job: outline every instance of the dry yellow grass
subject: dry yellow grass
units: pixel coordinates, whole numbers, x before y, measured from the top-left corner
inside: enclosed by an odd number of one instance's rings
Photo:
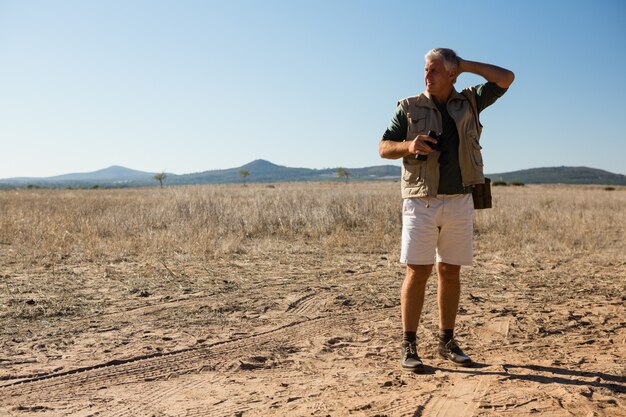
[[[0,205],[3,215],[0,221],[0,233],[2,244],[10,246],[22,256],[35,260],[52,256],[99,257],[162,255],[177,252],[206,256],[248,250],[264,241],[331,241],[339,245],[358,243],[365,246],[377,243],[354,234],[373,230],[379,238],[392,233],[399,220],[396,204],[399,200],[386,184],[357,184],[349,186],[333,184],[283,184],[270,186],[253,184],[248,186],[208,186],[119,190],[34,190],[5,191],[0,194]]]
[[[398,184],[391,182],[372,183],[314,183],[229,185],[107,190],[5,190],[0,193],[0,253],[5,263],[0,272],[4,278],[0,308],[0,315],[21,318],[75,315],[86,310],[98,312],[99,304],[82,302],[75,292],[87,278],[79,272],[70,272],[70,264],[86,270],[104,270],[104,278],[115,279],[112,264],[123,262],[139,262],[144,268],[118,278],[125,290],[132,294],[149,294],[162,285],[181,287],[201,278],[171,271],[170,265],[206,264],[236,254],[271,254],[270,262],[290,250],[344,252],[356,251],[387,254],[392,261],[398,258],[401,221]],[[564,186],[528,186],[524,187],[494,187],[494,208],[475,212],[475,253],[519,262],[525,259],[541,260],[593,256],[609,261],[623,262],[626,251],[624,232],[626,221],[626,189],[607,191],[600,187]],[[15,294],[40,294],[39,302],[29,304],[30,298],[19,301]],[[36,268],[42,269],[38,280],[28,276]]]
[[[511,252],[577,254],[582,256],[599,252],[605,252],[623,257],[625,246],[624,230],[626,222],[626,188],[606,192],[603,187],[565,186],[546,186],[509,187],[494,187],[494,209],[477,211],[476,223],[477,243],[479,250]]]
[[[21,190],[0,192],[0,244],[10,248],[16,258],[29,262],[71,257],[78,259],[107,259],[132,256],[168,256],[174,252],[206,257],[250,250],[263,250],[264,245],[288,245],[294,242],[387,251],[397,244],[401,225],[399,192],[397,183],[381,183],[321,184],[233,185],[107,190]],[[601,187],[561,186],[527,186],[523,187],[494,187],[494,209],[476,212],[476,242],[478,250],[561,252],[579,253],[603,250],[623,253],[626,218],[626,190],[606,191]]]

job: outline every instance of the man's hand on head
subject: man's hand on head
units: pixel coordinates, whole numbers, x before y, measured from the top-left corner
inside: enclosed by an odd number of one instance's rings
[[[476,74],[486,79],[487,81],[495,83],[502,88],[508,88],[514,80],[514,73],[506,69],[490,64],[466,60],[463,59],[457,56],[458,66],[458,74],[465,72]]]
[[[457,75],[463,73],[461,72],[465,72],[465,70],[463,67],[465,62],[462,58],[457,55]]]

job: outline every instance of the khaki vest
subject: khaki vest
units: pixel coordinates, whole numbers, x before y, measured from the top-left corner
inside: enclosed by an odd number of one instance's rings
[[[454,89],[447,103],[447,109],[451,117],[455,122],[459,136],[459,162],[463,186],[468,186],[484,183],[483,162],[479,140],[482,129],[476,112],[475,87],[470,87],[459,93]],[[402,198],[436,196],[439,182],[439,151],[432,151],[424,162],[416,159],[416,155],[410,155],[403,158],[401,182]],[[406,141],[412,140],[418,135],[427,135],[429,130],[440,133],[442,129],[442,118],[434,103],[425,92],[417,96],[405,98],[398,103],[406,113],[408,125]]]

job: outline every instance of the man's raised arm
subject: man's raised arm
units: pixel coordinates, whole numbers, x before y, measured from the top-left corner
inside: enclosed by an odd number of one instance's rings
[[[483,63],[465,60],[459,57],[458,58],[458,74],[465,72],[473,73],[483,77],[488,81],[496,83],[500,88],[508,88],[512,83],[515,77],[513,72],[503,68],[490,64]]]

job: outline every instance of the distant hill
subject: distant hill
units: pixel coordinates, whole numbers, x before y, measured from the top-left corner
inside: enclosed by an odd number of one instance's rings
[[[134,170],[120,166],[112,166],[107,168],[88,173],[78,173],[61,175],[53,177],[46,178],[51,181],[77,181],[75,180],[84,181],[126,181],[151,179],[156,173],[152,173]]]
[[[169,179],[168,184],[194,184],[217,183],[227,183],[242,182],[240,171],[247,170],[250,174],[248,182],[319,181],[337,179],[336,168],[319,169],[301,168],[295,168],[277,165],[265,160],[256,160],[240,167],[221,170],[216,170],[176,176]],[[398,178],[400,174],[400,167],[391,165],[385,165],[362,168],[346,168],[350,175],[351,179],[356,180]]]
[[[603,170],[585,167],[562,167],[554,167],[536,168],[504,173],[487,174],[493,181],[520,182],[527,184],[546,184],[551,183],[574,184],[591,184],[614,185],[626,185],[626,175],[616,174]]]
[[[48,177],[28,177],[12,178],[0,180],[0,184],[30,185],[39,185],[41,186],[63,184],[96,184],[100,183],[115,184],[122,184],[137,181],[141,181],[150,180],[156,174],[134,170],[120,166],[112,166],[107,168],[87,173],[74,173]]]
[[[167,185],[237,183],[242,181],[241,170],[250,172],[246,182],[287,182],[310,181],[338,181],[336,168],[317,169],[288,167],[275,164],[265,160],[256,160],[240,167],[179,175],[168,173],[164,183]],[[128,187],[155,186],[159,183],[153,179],[155,173],[134,170],[119,166],[111,167],[93,172],[68,174],[42,178],[12,178],[0,180],[0,187],[55,187],[59,188],[74,187]],[[506,173],[486,174],[495,181],[520,182],[528,184],[557,183],[570,184],[591,184],[626,185],[626,176],[588,167],[554,167],[552,168],[537,168]],[[392,164],[360,168],[346,168],[350,175],[349,181],[399,179],[402,169]]]
[[[256,160],[240,167],[220,170],[214,170],[197,173],[181,175],[169,178],[167,182],[171,184],[196,184],[219,183],[233,183],[242,181],[240,171],[246,170],[251,174],[246,181],[253,182],[270,182],[293,181],[310,181],[319,180],[322,170],[318,170],[306,168],[293,168],[277,165],[265,160]]]

